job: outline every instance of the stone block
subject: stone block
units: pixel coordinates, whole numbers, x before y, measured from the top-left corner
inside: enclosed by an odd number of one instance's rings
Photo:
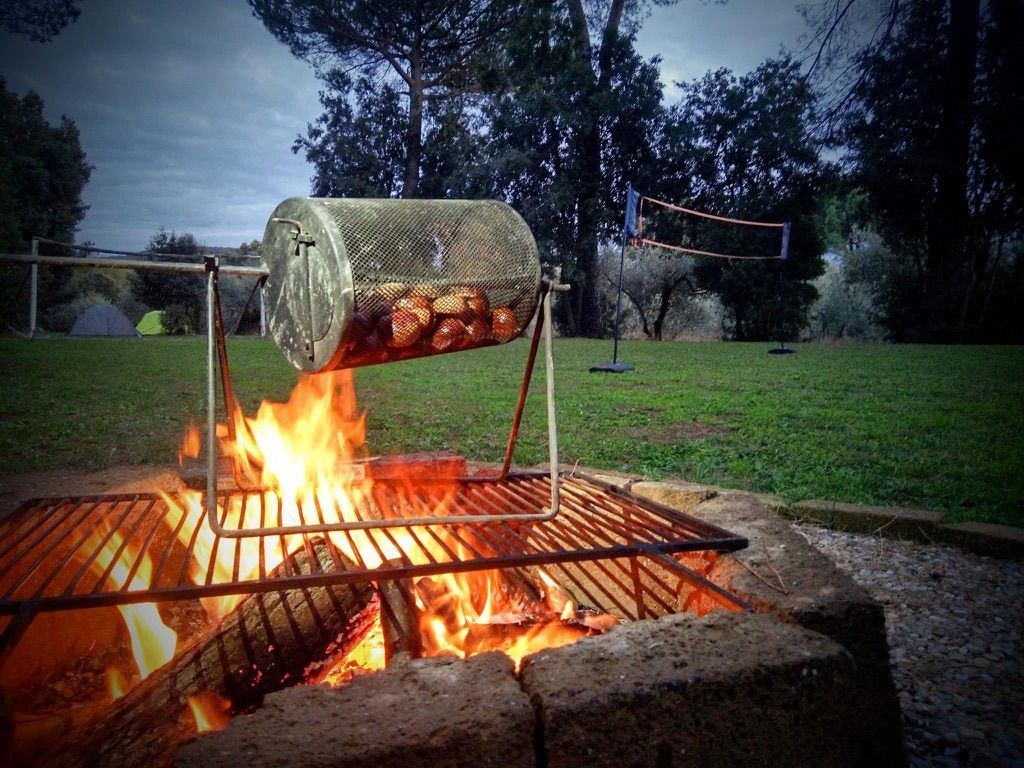
[[[1024,529],[1015,527],[996,524],[975,522],[940,525],[936,532],[936,540],[958,546],[978,554],[1007,558],[1024,558]]]
[[[253,714],[237,717],[224,732],[205,734],[179,750],[175,763],[178,768],[268,768],[275,765],[302,768],[466,768],[485,766],[528,768],[534,765],[534,711],[515,678],[512,662],[503,654],[494,652],[465,660],[436,658],[400,663],[380,673],[357,677],[344,687],[300,686],[267,696],[263,707]]]
[[[822,636],[762,615],[720,612],[698,619],[688,614],[669,615],[658,620],[622,625],[603,635],[530,656],[524,662],[522,681],[540,715],[546,766],[557,768],[585,765],[591,768],[642,766],[849,766],[865,764],[857,745],[856,719],[845,694],[853,679],[854,661],[839,645]]]
[[[885,507],[816,500],[806,500],[793,505],[798,509],[812,514],[816,512],[823,517],[831,517],[830,523],[835,529],[857,533],[878,534],[893,538],[929,542],[934,541],[936,527],[942,523],[942,515],[937,512],[918,509]]]

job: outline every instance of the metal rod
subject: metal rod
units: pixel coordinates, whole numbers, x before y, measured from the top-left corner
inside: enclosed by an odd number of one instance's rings
[[[711,597],[724,606],[748,612],[754,612],[754,608],[741,599],[725,590],[699,574],[683,565],[667,554],[653,549],[645,554],[650,558],[662,564],[669,569],[679,573],[681,577],[708,593]]]
[[[544,324],[545,314],[539,305],[536,312],[536,322],[518,399],[500,477],[505,478],[509,472],[518,436],[534,366]]]
[[[214,259],[211,270],[213,282],[213,291],[214,325],[220,374],[225,407],[226,424],[228,436],[232,443],[236,443],[235,416],[235,404],[231,382],[225,333],[219,297],[219,266]]]
[[[626,230],[624,227],[622,234],[620,256],[620,268],[618,277],[616,303],[614,332],[613,355],[613,364],[617,364],[617,354],[619,339],[620,328],[622,288],[624,268],[624,258],[627,238],[626,234]]]
[[[37,315],[38,287],[38,263],[32,262],[30,269],[30,288],[29,311],[29,340],[33,339],[36,331]],[[33,237],[31,247],[33,257],[38,257],[38,239]]]
[[[73,257],[59,257],[30,254],[20,254],[0,253],[0,262],[44,265],[132,269],[144,269],[201,274],[206,271],[205,264],[167,261],[149,261],[105,258]],[[228,265],[220,267],[220,271],[225,274],[254,277],[267,277],[270,273],[261,268]]]
[[[207,272],[207,442],[207,485],[205,503],[208,519],[213,530],[218,530],[214,526],[216,521],[217,453],[216,420],[216,392],[214,367],[215,363],[215,298],[216,260],[206,262],[204,266]]]

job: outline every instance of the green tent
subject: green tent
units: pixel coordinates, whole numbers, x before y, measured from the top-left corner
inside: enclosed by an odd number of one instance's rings
[[[153,335],[166,334],[167,332],[162,320],[163,312],[155,310],[149,312],[144,315],[136,326],[136,330],[142,335]]]

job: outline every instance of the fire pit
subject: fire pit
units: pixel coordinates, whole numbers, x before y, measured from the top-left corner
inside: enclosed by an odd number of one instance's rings
[[[115,606],[131,638],[136,676],[108,669],[112,703],[89,710],[40,765],[168,765],[182,741],[240,715],[224,735],[209,737],[180,752],[181,764],[379,765],[601,764],[898,764],[901,753],[880,610],[821,564],[796,556],[797,539],[736,498],[718,510],[709,499],[687,514],[694,498],[558,469],[551,345],[551,294],[564,288],[555,277],[541,281],[533,237],[514,211],[497,203],[443,202],[291,200],[281,204],[268,225],[264,257],[273,336],[292,365],[309,373],[286,404],[266,404],[250,419],[234,406],[217,288],[218,264],[208,259],[206,491],[81,495],[27,502],[0,523],[0,613],[10,616],[0,640],[0,660],[17,665],[18,643],[37,615]],[[366,461],[349,368],[508,342],[522,332],[536,309],[535,327],[503,466],[471,476],[457,456],[439,477],[436,462]],[[511,460],[541,336],[545,341],[550,463],[547,472],[512,470]],[[333,722],[328,739],[303,730],[291,744],[279,735],[293,727],[300,709]],[[215,423],[215,362],[219,364],[228,421]],[[230,456],[233,483],[218,489],[219,453]],[[737,738],[734,725],[750,717],[760,723]],[[171,623],[158,603],[185,606]],[[745,552],[750,528],[760,539],[755,557]],[[346,683],[332,693],[296,683]],[[187,440],[182,453],[198,456],[198,433]]]

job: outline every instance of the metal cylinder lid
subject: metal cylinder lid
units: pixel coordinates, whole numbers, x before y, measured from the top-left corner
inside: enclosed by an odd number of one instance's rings
[[[540,283],[540,266],[536,244],[527,225],[513,209],[500,201],[290,198],[278,204],[267,225],[263,242],[263,264],[269,274],[265,291],[270,332],[287,359],[299,370],[315,372],[374,364],[507,342],[521,334],[535,311]]]

